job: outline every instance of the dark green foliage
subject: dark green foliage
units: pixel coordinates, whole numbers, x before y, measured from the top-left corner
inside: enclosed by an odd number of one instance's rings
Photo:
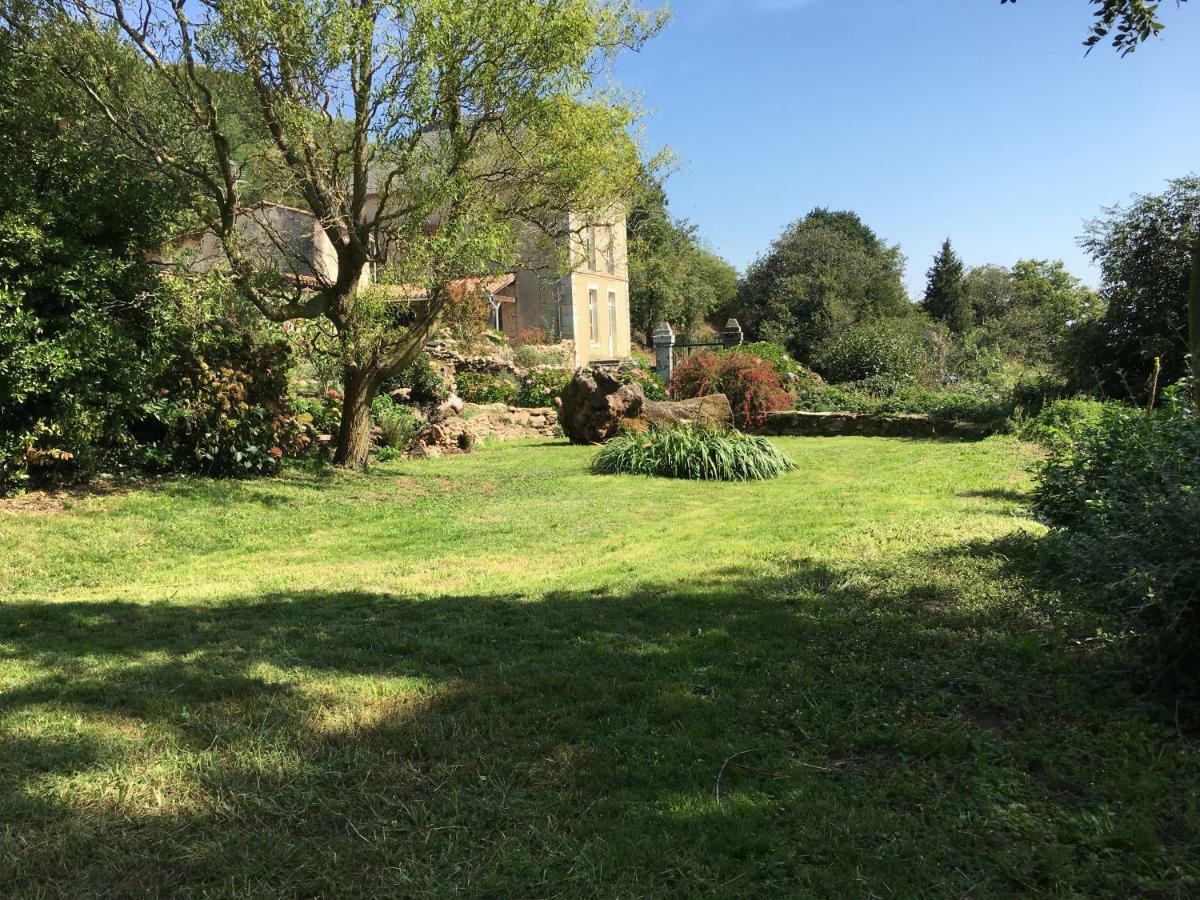
[[[555,402],[571,379],[573,372],[563,369],[539,369],[528,374],[522,383],[514,405],[522,407],[533,408],[553,407]]]
[[[826,344],[816,358],[816,368],[830,382],[857,382],[865,379],[884,378],[899,385],[915,383],[928,354],[920,333],[909,326],[908,320],[883,320],[858,325],[849,329]]]
[[[1162,195],[1136,196],[1128,207],[1115,207],[1091,225],[1083,243],[1102,269],[1101,296],[1107,308],[1098,319],[1085,321],[1074,337],[1068,356],[1070,373],[1080,389],[1096,390],[1121,399],[1143,399],[1156,356],[1162,359],[1164,383],[1172,383],[1187,374],[1188,332],[1188,293],[1191,270],[1190,250],[1200,216],[1200,178],[1193,176],[1172,180]]]
[[[1089,50],[1109,38],[1114,49],[1122,56],[1132,53],[1140,43],[1160,35],[1164,27],[1157,17],[1160,4],[1157,0],[1088,0],[1095,9],[1093,22],[1083,46]],[[1016,3],[1016,0],[1001,0],[1001,4]],[[1176,5],[1187,2],[1187,0],[1178,0]]]
[[[863,321],[908,314],[911,310],[902,282],[904,260],[898,247],[887,245],[853,213],[818,209],[787,228],[765,255],[752,264],[740,284],[736,301],[721,310],[722,316],[736,316],[751,340],[767,339],[784,345],[798,360],[809,361],[820,346],[847,328]]]
[[[1070,440],[1083,429],[1097,426],[1111,404],[1092,399],[1078,397],[1059,399],[1049,403],[1037,414],[1024,423],[1020,431],[1020,437],[1025,440],[1043,444],[1048,447],[1056,447]]]
[[[734,423],[738,428],[749,429],[761,426],[771,412],[792,408],[792,398],[784,387],[784,380],[776,368],[764,359],[752,355],[731,353],[714,353],[705,351],[693,354],[675,369],[671,385],[671,395],[677,399],[689,399],[720,393],[727,397],[731,405]]]
[[[1095,423],[1084,422],[1067,440],[1056,443],[1050,457],[1039,467],[1034,508],[1052,528],[1054,540],[1070,573],[1087,585],[1094,598],[1116,612],[1124,626],[1146,647],[1148,665],[1168,673],[1197,675],[1196,647],[1200,637],[1200,555],[1197,551],[1197,537],[1200,533],[1200,422],[1181,394],[1171,391],[1160,410],[1152,414],[1129,407],[1108,406]]]
[[[167,312],[158,294],[157,278],[144,253],[157,247],[170,220],[175,198],[169,186],[121,163],[94,139],[78,99],[21,50],[11,34],[2,31],[0,41],[0,201],[0,493],[32,479],[83,476],[100,466],[120,465],[128,459],[130,425],[139,415],[163,366]]]
[[[975,316],[964,288],[964,266],[947,237],[928,272],[928,281],[923,304],[925,311],[935,320],[945,323],[954,333],[962,335],[972,326]]]
[[[501,403],[515,405],[521,388],[514,379],[506,376],[472,372],[458,373],[456,377],[459,396],[466,402],[481,404]]]
[[[421,405],[429,405],[441,403],[449,396],[443,377],[433,365],[427,353],[421,352],[411,364],[383,386],[381,393],[385,394],[398,389],[408,389],[411,402]]]
[[[605,474],[628,474],[699,480],[730,481],[752,481],[773,478],[793,469],[795,464],[766,438],[745,435],[735,431],[728,432],[693,428],[672,428],[663,430],[650,429],[643,432],[620,435],[609,442],[594,458],[592,467],[595,472]]]

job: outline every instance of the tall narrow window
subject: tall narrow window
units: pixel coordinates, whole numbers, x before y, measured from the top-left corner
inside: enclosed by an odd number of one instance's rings
[[[590,271],[597,271],[597,229],[595,225],[588,226],[586,241],[587,239],[587,263]]]
[[[615,274],[616,268],[616,262],[614,230],[614,226],[610,223],[605,226],[606,241],[605,246],[606,269],[608,274]]]
[[[617,352],[617,294],[615,290],[611,289],[607,291],[607,316],[608,338],[609,358],[616,358]]]
[[[598,343],[599,338],[598,323],[598,288],[589,286],[588,295],[589,331],[590,341],[593,345]]]

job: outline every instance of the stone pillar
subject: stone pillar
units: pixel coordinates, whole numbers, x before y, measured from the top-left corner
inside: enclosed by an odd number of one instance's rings
[[[741,345],[744,340],[743,331],[736,318],[730,318],[722,330],[721,337],[723,346],[727,349]]]
[[[673,350],[675,342],[675,334],[668,323],[662,322],[653,334],[653,341],[656,359],[656,372],[665,382],[670,383],[673,371]]]

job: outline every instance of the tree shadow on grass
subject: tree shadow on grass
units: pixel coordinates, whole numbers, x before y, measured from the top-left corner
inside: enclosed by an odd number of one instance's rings
[[[1064,641],[1055,607],[1033,600],[1012,561],[1019,545],[978,546],[895,562],[886,571],[838,570],[802,560],[770,576],[731,566],[686,584],[648,584],[619,592],[410,597],[361,592],[272,594],[215,605],[26,602],[0,604],[0,660],[22,673],[0,697],[0,880],[24,895],[446,896],[779,895],[864,893],[931,896],[1067,890],[1169,883],[1196,865],[1185,806],[1196,757],[1113,682],[1114,661]]]

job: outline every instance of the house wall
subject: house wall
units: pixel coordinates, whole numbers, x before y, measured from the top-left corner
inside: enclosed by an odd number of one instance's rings
[[[282,272],[303,276],[315,276],[334,281],[337,273],[337,259],[335,249],[312,215],[305,211],[284,206],[265,204],[239,216],[240,244],[243,252],[261,261],[267,262]],[[227,261],[218,236],[210,231],[197,236],[190,236],[177,242],[172,249],[187,256],[187,268],[200,273],[227,266]]]
[[[571,310],[578,365],[586,365],[593,361],[627,358],[631,353],[627,244],[625,215],[616,209],[613,214],[596,226],[595,253],[591,249],[592,226],[572,217],[568,237],[573,268],[569,277]],[[591,297],[594,290],[596,303],[595,322],[592,321]],[[613,316],[609,312],[610,295],[614,303]]]

